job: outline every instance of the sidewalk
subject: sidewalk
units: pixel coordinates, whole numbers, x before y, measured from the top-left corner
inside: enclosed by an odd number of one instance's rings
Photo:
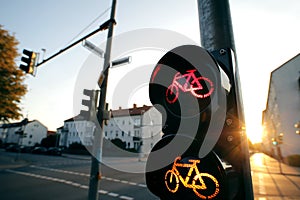
[[[269,156],[267,156],[265,157],[265,161],[268,171],[271,173],[278,173],[287,175],[291,175],[300,176],[300,167],[298,167],[290,166],[279,161]]]
[[[256,170],[266,171],[266,172],[274,174],[280,174],[287,175],[300,176],[300,167],[298,167],[290,166],[279,161],[265,154],[261,153],[254,153],[250,158],[252,163],[256,165]]]

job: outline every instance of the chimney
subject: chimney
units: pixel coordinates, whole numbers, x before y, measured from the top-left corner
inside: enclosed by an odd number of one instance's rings
[[[123,109],[121,108],[123,107],[119,106],[119,110]]]
[[[133,108],[137,108],[137,104],[134,103],[133,106]]]

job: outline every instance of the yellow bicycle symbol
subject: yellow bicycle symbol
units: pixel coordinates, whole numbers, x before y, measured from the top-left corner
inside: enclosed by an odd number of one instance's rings
[[[181,157],[176,157],[173,164],[172,169],[167,171],[165,175],[165,184],[168,190],[173,193],[176,193],[179,187],[180,180],[184,187],[193,189],[194,193],[199,197],[202,199],[212,199],[217,196],[220,190],[219,189],[219,185],[218,181],[215,177],[208,173],[200,173],[197,164],[201,162],[199,161],[201,160],[189,159],[189,163],[181,163],[177,162],[180,161]],[[184,179],[182,176],[177,168],[177,167],[188,168],[189,168],[189,170],[186,177]],[[207,186],[204,182],[206,181],[210,180],[213,182],[213,191],[212,189],[207,187]],[[192,181],[190,183],[191,174],[192,176],[193,171],[195,171],[196,176],[194,176]],[[204,191],[209,191],[207,190],[211,190],[210,194],[206,192],[204,195]],[[205,181],[203,179],[205,176]]]

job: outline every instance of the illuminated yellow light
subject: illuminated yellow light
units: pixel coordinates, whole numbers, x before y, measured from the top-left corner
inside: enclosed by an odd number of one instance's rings
[[[181,160],[181,157],[176,157],[173,164],[172,169],[167,171],[165,175],[165,184],[167,188],[171,193],[176,193],[178,190],[180,181],[182,183],[184,187],[193,189],[194,192],[199,198],[204,199],[212,199],[216,197],[220,191],[219,187],[219,183],[217,179],[212,175],[208,173],[200,173],[199,168],[198,170],[197,164],[200,163],[200,160],[192,159],[189,160],[189,163],[179,163],[177,162]],[[214,182],[215,186],[214,192],[213,193],[209,195],[205,195],[201,194],[201,190],[204,190],[211,189],[206,186],[204,179],[203,181],[203,177],[205,177],[209,179]],[[184,179],[177,168],[177,167],[188,168],[189,168],[188,174]],[[191,184],[189,184],[190,179],[193,172],[194,170],[196,174],[195,176],[194,176]],[[198,186],[196,182],[199,180],[200,184]]]
[[[33,52],[31,57],[31,61],[30,61],[28,73],[33,74],[34,72],[34,68],[36,64],[37,54],[34,52]]]

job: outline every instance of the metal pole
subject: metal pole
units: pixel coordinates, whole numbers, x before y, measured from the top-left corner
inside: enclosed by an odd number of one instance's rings
[[[104,70],[104,79],[100,89],[101,89],[100,93],[101,92],[98,105],[97,119],[101,127],[96,126],[93,148],[93,152],[92,159],[90,177],[89,189],[88,200],[97,200],[99,195],[98,196],[99,181],[101,178],[101,169],[99,163],[103,162],[102,161],[102,153],[103,139],[104,117],[106,102],[106,95],[108,75],[108,71],[110,63],[110,58],[112,43],[112,39],[114,26],[114,22],[116,5],[116,0],[112,0],[112,5],[111,14],[109,22],[107,40],[104,61],[104,68],[107,70]]]
[[[204,48],[211,52],[219,49],[226,48],[230,48],[235,55],[235,48],[233,32],[231,18],[229,2],[228,0],[198,0],[199,21],[200,25],[201,43]],[[246,136],[244,134],[241,138],[241,143],[242,166],[242,170],[239,175],[240,182],[243,186],[242,191],[239,191],[239,199],[247,199],[251,200],[254,199],[253,194],[252,182],[250,170],[249,153],[247,150],[248,145]],[[231,69],[231,73],[234,77],[235,85],[236,97],[235,101],[237,102],[236,112],[239,118],[240,123],[244,124],[244,115],[242,105],[242,100],[241,96],[238,69],[236,64],[235,71]]]
[[[200,25],[201,43],[204,48],[210,51],[216,50],[225,47],[230,48],[235,51],[235,47],[233,33],[229,4],[228,0],[217,1],[213,0],[198,0],[198,4],[199,18]]]

